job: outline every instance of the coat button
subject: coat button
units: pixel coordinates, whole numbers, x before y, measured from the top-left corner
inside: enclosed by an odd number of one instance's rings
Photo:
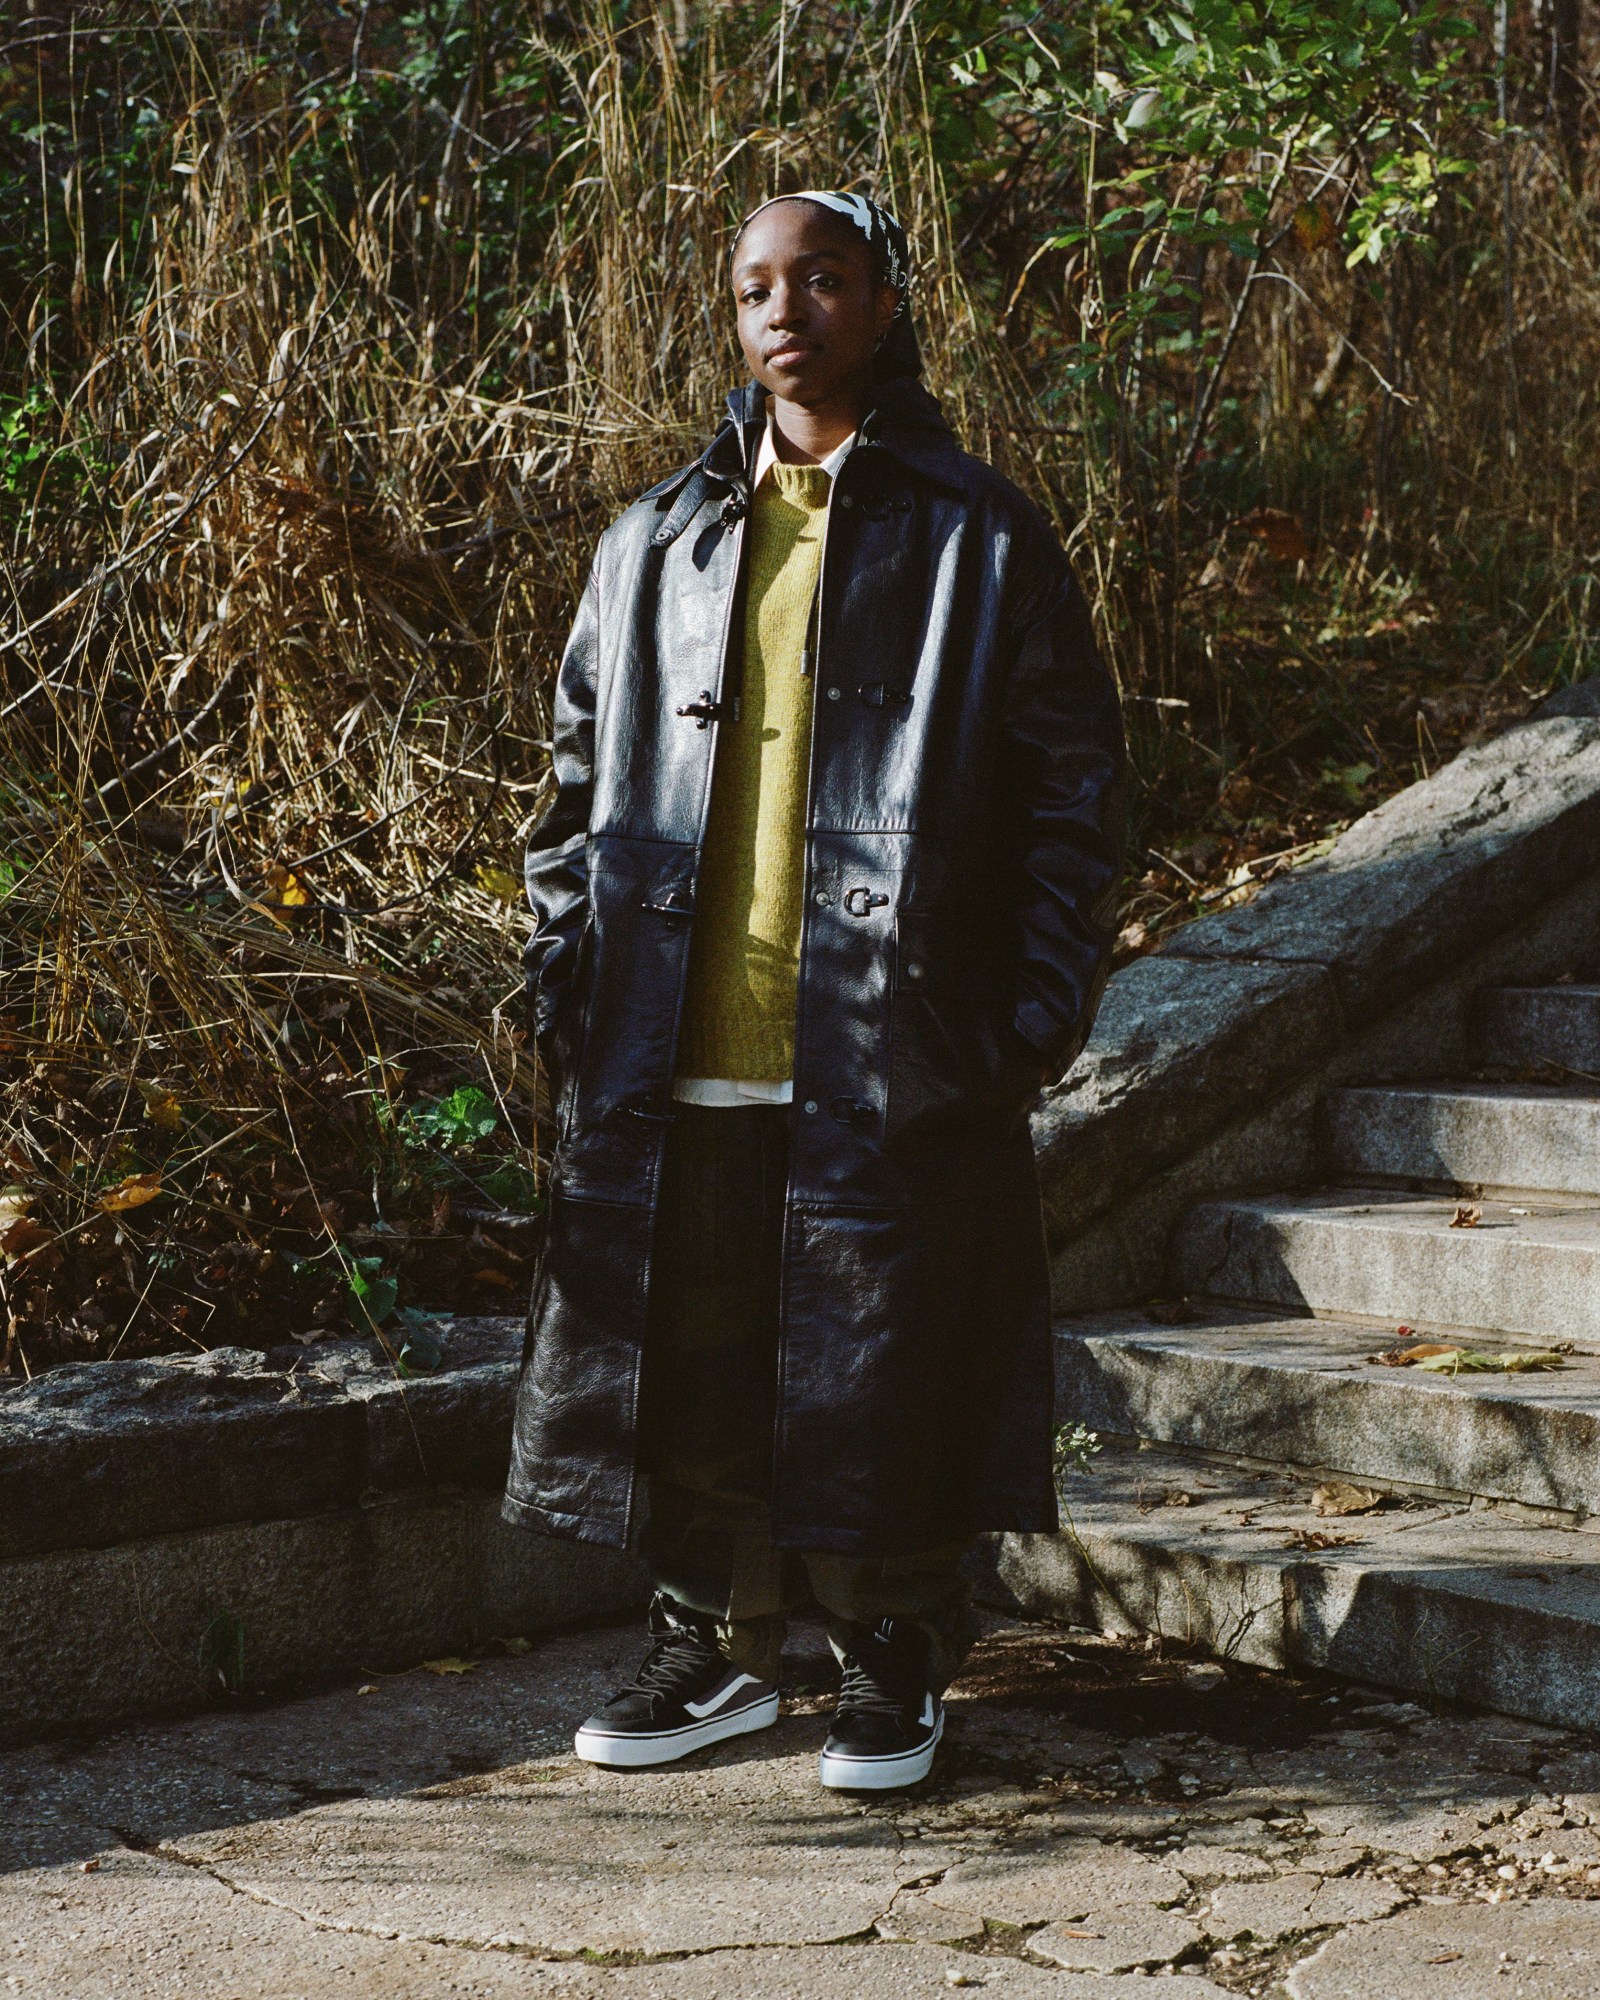
[[[827,697],[831,700],[837,700],[841,698],[842,692],[841,688],[833,686],[827,689]]]
[[[853,495],[848,493],[840,496],[839,503],[842,508],[849,509],[856,503]]]
[[[830,906],[833,899],[829,892],[824,889],[815,891],[814,900],[820,906]]]
[[[818,1112],[818,1101],[807,1099],[803,1105],[803,1110],[810,1115]]]
[[[924,971],[924,966],[922,962],[917,960],[910,960],[905,967],[907,979],[916,980],[922,978]]]

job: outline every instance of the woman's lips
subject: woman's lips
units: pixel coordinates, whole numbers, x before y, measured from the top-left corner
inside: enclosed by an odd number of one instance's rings
[[[771,350],[766,357],[768,365],[792,365],[805,359],[817,351],[816,345],[808,343],[792,343]]]

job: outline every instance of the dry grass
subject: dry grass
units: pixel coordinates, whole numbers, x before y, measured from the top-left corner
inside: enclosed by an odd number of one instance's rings
[[[5,1372],[180,1345],[318,1337],[391,1308],[518,1309],[531,1253],[540,1104],[518,1009],[520,835],[546,799],[549,677],[595,534],[630,494],[697,447],[737,371],[720,293],[730,224],[776,185],[871,183],[895,203],[919,248],[929,377],[969,442],[1027,483],[1080,542],[1133,718],[1142,825],[1125,948],[1251,884],[1584,660],[1594,571],[1598,269],[1589,212],[1561,194],[1536,143],[1520,155],[1513,415],[1495,262],[1497,165],[1432,272],[1397,273],[1388,327],[1358,324],[1358,289],[1314,246],[1299,273],[1322,303],[1260,314],[1240,350],[1226,450],[1250,453],[1270,506],[1152,502],[1144,476],[1045,411],[1069,282],[1045,262],[1025,293],[960,245],[974,190],[946,183],[913,9],[784,13],[760,33],[720,6],[639,8],[624,28],[593,0],[558,21],[529,0],[508,43],[541,79],[491,117],[469,88],[447,105],[427,174],[372,158],[253,59],[248,21],[217,0],[162,17],[173,68],[189,95],[139,196],[147,219],[92,271],[84,223],[65,304],[12,303],[6,380],[16,407],[0,634],[0,1321]],[[560,103],[565,148],[508,247],[479,182]],[[1399,405],[1328,342],[1329,311],[1407,399]]]

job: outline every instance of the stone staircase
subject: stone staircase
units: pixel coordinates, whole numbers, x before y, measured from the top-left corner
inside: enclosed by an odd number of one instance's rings
[[[1059,1409],[1108,1441],[1092,1472],[1066,1479],[1067,1530],[1060,1538],[1008,1538],[994,1557],[1006,1594],[1022,1607],[1105,1628],[1154,1630],[1265,1665],[1314,1665],[1431,1696],[1455,1696],[1554,1723],[1600,1725],[1600,985],[1481,992],[1474,1010],[1475,1075],[1458,1081],[1332,1089],[1320,1104],[1320,1154],[1327,1183],[1314,1192],[1205,1201],[1187,1212],[1170,1245],[1166,1300],[1138,1309],[1076,1316],[1058,1327]],[[1436,1374],[1373,1363],[1403,1328],[1493,1354],[1558,1348],[1566,1365],[1550,1372]]]

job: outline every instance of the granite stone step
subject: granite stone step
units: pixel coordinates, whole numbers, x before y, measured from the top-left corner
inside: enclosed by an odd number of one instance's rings
[[[1476,996],[1472,1022],[1475,1051],[1482,1062],[1508,1066],[1552,1064],[1600,1078],[1600,985],[1569,984],[1540,987],[1487,989]]]
[[[1441,1084],[1348,1088],[1331,1091],[1323,1103],[1324,1139],[1330,1166],[1337,1175],[1579,1193],[1600,1193],[1600,1089],[1511,1084]]]
[[[1100,1432],[1284,1464],[1315,1478],[1331,1471],[1358,1481],[1422,1488],[1586,1515],[1600,1513],[1600,1359],[1576,1355],[1552,1373],[1441,1375],[1374,1364],[1374,1357],[1392,1343],[1392,1331],[1369,1323],[1257,1315],[1221,1307],[1188,1324],[1164,1326],[1139,1309],[1076,1316],[1056,1326],[1059,1414]]]
[[[1426,1328],[1454,1327],[1600,1353],[1600,1202],[1553,1195],[1466,1203],[1381,1189],[1342,1188],[1305,1195],[1212,1201],[1193,1208],[1176,1230],[1169,1260],[1169,1283],[1175,1292],[1332,1315],[1363,1316]],[[1459,1214],[1473,1226],[1451,1226]]]
[[[990,1600],[1035,1616],[1107,1630],[1148,1632],[1257,1665],[1325,1669],[1432,1698],[1455,1698],[1542,1721],[1590,1728],[1600,1724],[1600,1535],[1584,1528],[1529,1525],[1487,1507],[1397,1500],[1374,1514],[1328,1520],[1313,1512],[1307,1479],[1238,1469],[1201,1455],[1129,1446],[1104,1450],[1089,1475],[1071,1475],[1062,1485],[1065,1532],[1057,1536],[1004,1536],[985,1547],[980,1592]]]

